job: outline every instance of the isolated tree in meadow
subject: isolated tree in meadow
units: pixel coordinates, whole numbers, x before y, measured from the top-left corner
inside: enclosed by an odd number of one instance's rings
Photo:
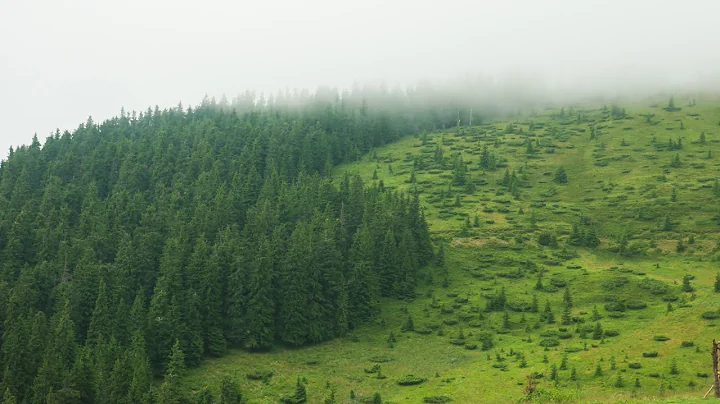
[[[676,153],[674,157],[672,159],[670,165],[672,167],[677,168],[681,166],[681,162],[679,154]]]
[[[554,182],[558,184],[566,184],[568,181],[567,174],[564,168],[565,167],[560,166],[556,171],[554,178]]]
[[[689,293],[694,291],[694,289],[690,282],[691,278],[691,276],[687,274],[683,277],[682,290],[684,292]]]

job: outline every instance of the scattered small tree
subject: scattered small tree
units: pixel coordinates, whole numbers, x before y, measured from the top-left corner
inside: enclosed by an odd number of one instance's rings
[[[695,291],[690,282],[691,278],[692,277],[687,274],[683,277],[683,280],[682,291],[688,293]]]
[[[558,184],[566,184],[568,181],[566,170],[561,165],[556,171],[554,179],[554,182]]]
[[[603,371],[600,363],[597,364],[593,377],[599,377],[603,376]]]

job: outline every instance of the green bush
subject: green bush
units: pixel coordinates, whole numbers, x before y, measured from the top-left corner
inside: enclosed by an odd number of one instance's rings
[[[540,341],[539,345],[543,347],[554,347],[559,345],[559,341],[556,339],[551,338],[547,338]]]
[[[423,403],[430,404],[440,404],[447,403],[452,401],[452,399],[446,396],[431,396],[427,397],[423,397]]]
[[[648,358],[654,358],[658,356],[658,352],[657,351],[653,351],[651,352],[643,352],[642,355],[643,357]]]
[[[619,331],[615,330],[606,330],[604,333],[605,337],[614,337],[619,335],[620,334]]]
[[[647,308],[647,303],[640,301],[634,301],[626,303],[626,307],[629,309],[636,310],[643,309]]]
[[[626,307],[624,303],[620,302],[612,302],[604,304],[604,308],[609,312],[621,312],[626,310]]]
[[[670,338],[665,336],[654,336],[653,339],[655,341],[662,342],[670,340]]]
[[[720,318],[720,311],[707,311],[703,313],[702,313],[701,317],[704,319],[706,319],[710,320]]]
[[[636,362],[632,363],[629,363],[628,366],[629,368],[634,369],[639,369],[641,368],[641,364]]]
[[[408,375],[396,381],[398,382],[396,383],[401,386],[405,386],[416,385],[420,384],[426,381],[428,379],[414,376],[415,375]]]
[[[692,341],[682,341],[681,343],[681,347],[692,347],[694,346],[694,342]]]

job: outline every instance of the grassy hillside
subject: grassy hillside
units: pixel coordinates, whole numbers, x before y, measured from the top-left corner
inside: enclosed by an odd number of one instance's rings
[[[713,290],[718,270],[720,223],[720,100],[710,99],[676,99],[672,109],[665,98],[608,105],[578,105],[544,110],[470,127],[410,137],[372,152],[356,163],[337,167],[336,176],[357,172],[366,180],[420,194],[436,245],[444,249],[444,262],[436,262],[419,281],[418,298],[408,302],[386,301],[374,324],[363,326],[344,338],[307,348],[259,353],[236,352],[192,371],[186,381],[193,390],[206,385],[217,391],[221,375],[235,375],[250,403],[272,403],[294,391],[297,376],[307,380],[308,402],[320,403],[333,389],[338,403],[347,401],[353,391],[358,400],[379,392],[385,402],[420,403],[428,396],[446,396],[459,403],[517,401],[523,397],[529,375],[535,381],[537,401],[594,402],[701,402],[689,398],[702,396],[711,385],[709,343],[718,333],[720,295]],[[414,386],[397,385],[408,374],[425,380]],[[273,372],[263,380],[248,380],[247,373]],[[550,308],[555,322],[547,321],[546,307]],[[404,330],[410,317],[415,331]],[[663,397],[688,397],[665,401]]]

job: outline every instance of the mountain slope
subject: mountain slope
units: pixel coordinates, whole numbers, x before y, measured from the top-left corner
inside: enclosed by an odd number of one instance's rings
[[[384,301],[374,324],[361,327],[345,338],[299,350],[279,349],[263,355],[235,352],[223,359],[211,361],[191,373],[186,383],[194,391],[205,385],[215,389],[222,374],[238,379],[250,402],[272,402],[293,391],[297,377],[306,377],[309,402],[320,402],[333,388],[340,403],[354,391],[356,397],[369,397],[376,392],[391,402],[421,402],[425,397],[448,396],[456,402],[507,402],[522,397],[527,375],[536,375],[540,392],[570,401],[610,401],[667,395],[703,395],[710,384],[707,345],[716,333],[718,308],[716,286],[720,190],[717,184],[720,166],[714,157],[720,152],[720,103],[713,98],[677,101],[678,107],[665,109],[667,98],[615,105],[582,105],[547,110],[470,127],[412,136],[370,152],[358,162],[336,168],[338,180],[348,171],[386,188],[396,188],[419,195],[441,260],[425,272],[416,299],[403,303]],[[408,373],[427,380],[415,386],[397,385]],[[245,379],[247,373],[273,371],[264,382]],[[377,363],[384,379],[371,372]],[[410,316],[415,331],[405,330]]]

